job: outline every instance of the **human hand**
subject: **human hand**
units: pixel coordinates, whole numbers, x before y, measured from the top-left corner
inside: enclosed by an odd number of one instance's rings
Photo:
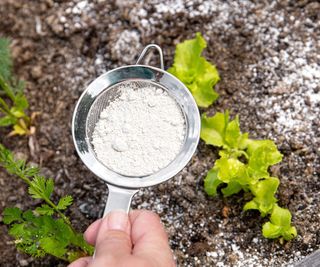
[[[130,211],[129,215],[122,211],[114,211],[110,213],[104,218],[96,221],[88,227],[84,235],[87,242],[95,246],[95,258],[89,257],[81,258],[70,264],[68,267],[172,267],[176,266],[173,259],[173,255],[169,246],[167,235],[160,221],[159,216],[149,211],[141,210]]]

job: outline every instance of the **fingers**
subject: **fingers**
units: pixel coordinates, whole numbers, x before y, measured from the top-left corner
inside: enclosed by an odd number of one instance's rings
[[[84,234],[84,237],[87,242],[92,245],[95,245],[97,235],[102,221],[102,219],[98,219],[90,225],[87,229]]]
[[[84,258],[80,258],[68,265],[68,267],[86,267],[92,259],[92,257],[82,257]]]
[[[139,210],[141,211],[133,211],[130,213],[131,229],[131,234],[132,242],[134,246],[133,251],[133,255],[149,260],[149,262],[153,262],[155,266],[175,266],[172,253],[170,248],[168,244],[168,240],[167,235],[160,221],[159,216],[154,213],[147,211]]]
[[[110,261],[113,262],[113,261],[131,254],[132,248],[131,237],[130,239],[131,228],[129,218],[127,214],[123,211],[113,211],[106,216],[101,222],[96,239],[96,248],[95,255],[97,260],[101,259],[103,258],[105,263],[111,265]]]
[[[121,211],[115,211],[110,213],[103,219],[98,220],[89,226],[84,235],[86,240],[91,244],[96,244],[95,259],[89,264],[86,262],[75,263],[84,265],[76,265],[71,267],[93,266],[95,267],[116,266],[120,262],[124,263],[129,262],[138,264],[133,266],[163,266],[168,267],[175,266],[172,253],[168,243],[167,235],[160,221],[160,217],[149,211],[132,211],[129,216],[125,213]]]

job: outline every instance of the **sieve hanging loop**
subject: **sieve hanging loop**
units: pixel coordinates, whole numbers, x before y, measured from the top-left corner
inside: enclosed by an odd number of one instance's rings
[[[140,63],[145,56],[149,49],[152,48],[156,49],[158,51],[160,60],[160,67],[163,71],[164,69],[164,63],[162,50],[158,45],[154,44],[150,44],[146,46],[141,53],[136,63],[136,65],[140,64]]]

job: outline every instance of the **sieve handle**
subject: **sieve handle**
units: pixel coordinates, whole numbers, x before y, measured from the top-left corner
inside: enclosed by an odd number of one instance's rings
[[[114,210],[123,210],[128,213],[130,208],[132,197],[140,190],[134,189],[127,189],[114,186],[107,184],[109,191],[109,193],[106,205],[103,216],[104,217],[110,212]],[[95,258],[95,254],[96,252],[94,250],[93,258]]]
[[[110,212],[114,210],[123,210],[127,212],[128,213],[129,211],[132,198],[139,190],[135,189],[127,189],[114,186],[108,184],[109,193],[106,205],[104,212],[103,217]]]
[[[154,48],[155,49],[159,52],[160,62],[160,68],[164,70],[164,63],[162,50],[158,45],[154,44],[150,44],[146,46],[141,53],[136,63],[136,64],[140,64],[142,60],[150,48]]]

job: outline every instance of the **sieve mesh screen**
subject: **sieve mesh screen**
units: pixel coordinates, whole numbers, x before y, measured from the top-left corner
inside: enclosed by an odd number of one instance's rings
[[[168,92],[168,90],[162,86],[159,85],[153,82],[148,81],[144,80],[131,80],[129,81],[124,81],[116,84],[108,88],[101,93],[97,98],[90,108],[86,123],[86,133],[91,147],[92,147],[91,142],[92,144],[92,137],[96,123],[97,123],[100,117],[101,112],[112,102],[119,97],[121,93],[121,89],[128,87],[132,87],[137,89],[151,86],[164,90]],[[181,113],[185,116],[184,112]]]

